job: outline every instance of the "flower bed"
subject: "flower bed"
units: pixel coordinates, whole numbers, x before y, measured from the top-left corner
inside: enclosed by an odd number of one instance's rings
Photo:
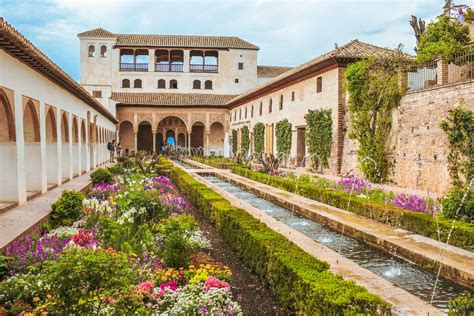
[[[86,197],[70,191],[59,200],[53,212],[55,220],[47,229],[35,229],[32,234],[12,244],[6,251],[6,256],[0,258],[0,270],[4,279],[0,284],[0,314],[48,313],[53,314],[108,314],[207,315],[242,315],[240,305],[233,299],[232,290],[229,284],[232,274],[229,268],[209,257],[207,253],[211,245],[201,232],[195,219],[189,213],[192,206],[186,198],[180,195],[174,183],[164,176],[153,176],[156,172],[148,165],[145,173],[143,167],[131,165],[111,181],[97,183]],[[70,207],[77,209],[78,200],[81,212],[66,212]],[[74,223],[69,226],[59,226],[65,223]]]
[[[224,198],[177,167],[167,166],[162,172],[169,172],[171,177],[179,188],[188,194],[189,198],[206,216],[214,225],[228,243],[242,259],[276,294],[284,307],[297,314],[313,315],[372,314],[384,314],[390,311],[390,305],[377,296],[370,293],[366,289],[329,272],[329,266],[326,262],[319,260],[305,252],[282,235],[274,231],[241,209],[234,207]]]
[[[367,196],[361,196],[344,192],[344,184],[341,190],[332,187],[330,183],[325,180],[316,180],[323,183],[315,183],[311,181],[303,182],[298,182],[293,179],[270,175],[240,167],[233,167],[232,172],[241,176],[285,190],[336,207],[347,210],[356,214],[411,231],[418,234],[444,242],[449,235],[450,235],[449,244],[466,249],[470,251],[474,251],[474,225],[468,223],[457,221],[454,222],[454,229],[451,235],[449,234],[454,221],[445,218],[441,215],[433,216],[434,211],[429,210],[425,203],[414,201],[404,203],[406,208],[414,208],[411,210],[404,209],[396,206],[397,203],[402,203],[403,197],[399,197],[399,202],[395,199],[393,204],[384,202],[385,196],[368,199]],[[380,191],[374,190],[366,194],[381,195]],[[350,209],[346,208],[350,201]]]

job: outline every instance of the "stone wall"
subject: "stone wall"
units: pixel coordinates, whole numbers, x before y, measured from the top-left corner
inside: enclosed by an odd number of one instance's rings
[[[401,104],[394,116],[393,135],[391,143],[392,151],[392,157],[395,163],[393,173],[393,181],[400,186],[443,193],[450,188],[450,180],[448,172],[447,157],[449,150],[448,141],[445,133],[439,126],[441,121],[447,117],[449,110],[459,106],[461,98],[468,109],[474,110],[474,82],[469,82],[430,89],[407,94],[402,99]]]

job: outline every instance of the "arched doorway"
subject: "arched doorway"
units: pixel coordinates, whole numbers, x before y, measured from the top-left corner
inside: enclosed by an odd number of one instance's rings
[[[157,127],[156,146],[157,150],[159,150],[163,144],[168,144],[169,138],[170,136],[173,140],[174,145],[185,146],[185,141],[181,144],[179,143],[179,139],[177,139],[176,135],[185,134],[187,128],[185,122],[181,118],[174,116],[170,116],[162,119],[159,123]]]
[[[153,150],[153,140],[152,127],[149,121],[144,121],[139,124],[139,125],[137,137],[137,150],[140,151],[140,150],[151,151]]]
[[[0,88],[0,155],[2,158],[2,175],[0,178],[0,185],[2,189],[0,191],[0,201],[18,201],[17,168],[17,153],[15,129],[15,123],[13,115],[14,109],[9,100],[13,100],[13,91],[11,94],[11,99],[8,98],[7,93],[9,93]]]
[[[81,172],[86,172],[87,170],[87,150],[86,133],[86,129],[85,120],[81,119]]]
[[[181,147],[186,147],[186,137],[184,133],[180,133],[178,134],[177,145]]]
[[[38,109],[33,100],[28,100],[24,108],[23,115],[23,130],[25,145],[25,180],[27,195],[29,195],[33,192],[41,191],[42,187],[41,162],[40,133]]]
[[[204,147],[204,124],[200,122],[198,122],[193,124],[192,128],[191,137],[191,147],[195,148]]]
[[[175,132],[171,130],[167,130],[166,133],[166,145],[169,145],[175,147],[177,143],[176,137],[175,136]]]
[[[135,141],[133,127],[132,123],[129,121],[122,121],[119,126],[119,137],[123,155],[130,155],[132,151],[136,150],[135,149],[135,145],[134,143]]]
[[[72,158],[71,156],[72,162],[73,171],[73,176],[78,176],[80,173],[79,166],[80,162],[80,158],[79,137],[79,131],[78,120],[76,116],[73,116],[72,125]]]
[[[224,130],[224,126],[219,122],[215,122],[210,126],[209,143],[209,154],[213,153],[216,155],[223,155],[224,149],[224,139],[225,135]]]
[[[54,185],[58,184],[58,155],[57,132],[57,125],[56,112],[53,107],[48,107],[46,115],[46,150],[47,172],[47,178],[48,186]]]
[[[62,177],[63,181],[70,178],[70,166],[71,162],[70,160],[69,141],[70,143],[69,134],[69,124],[68,115],[66,112],[62,112],[61,123],[61,136],[62,148],[61,155],[62,173]]]

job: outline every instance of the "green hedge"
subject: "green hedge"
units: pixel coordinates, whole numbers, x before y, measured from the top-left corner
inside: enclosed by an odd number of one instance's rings
[[[312,184],[299,184],[297,189],[299,195],[339,208],[346,210],[350,199],[350,212],[388,224],[437,240],[445,241],[448,235],[452,225],[452,220],[441,217],[434,217],[429,214],[419,213],[403,209],[380,202],[370,201],[368,199],[355,196],[350,197],[347,193],[337,191],[330,189],[325,189]],[[265,174],[257,171],[252,171],[242,167],[233,167],[232,172],[250,179],[270,185],[293,193],[297,190],[295,181]],[[467,223],[457,221],[450,237],[449,244],[455,246],[471,251],[474,251],[474,225]],[[440,235],[438,237],[438,228]]]
[[[206,158],[194,156],[189,156],[188,159],[196,161],[200,163],[205,164],[211,166],[215,168],[224,169],[230,169],[235,166],[237,166],[237,164],[231,160],[227,158],[222,158],[218,157],[214,158]]]
[[[226,199],[205,185],[197,181],[180,168],[173,167],[170,174],[173,180],[181,190],[187,193],[188,197],[205,215],[215,226],[226,241],[242,259],[278,297],[281,305],[297,314],[316,315],[354,315],[359,313],[364,314],[390,314],[391,306],[379,297],[368,292],[368,290],[356,284],[330,272],[328,263],[317,259],[307,253],[280,234],[274,231],[243,210],[232,206]]]

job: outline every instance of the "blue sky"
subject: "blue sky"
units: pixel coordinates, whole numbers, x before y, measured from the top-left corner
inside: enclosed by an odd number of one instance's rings
[[[40,0],[0,0],[0,15],[22,33],[74,78],[79,80],[79,41],[76,34],[99,26],[116,33],[188,34],[238,36],[259,46],[258,63],[264,65],[296,66],[320,54],[333,49],[335,43],[341,45],[355,38],[380,46],[394,48],[399,43],[404,44],[407,52],[412,53],[415,41],[412,29],[409,25],[410,14],[430,20],[440,13],[443,5],[443,0],[347,0],[265,1],[261,0],[247,1],[228,0],[206,1],[137,1],[89,0],[85,1],[57,0],[46,1]]]

